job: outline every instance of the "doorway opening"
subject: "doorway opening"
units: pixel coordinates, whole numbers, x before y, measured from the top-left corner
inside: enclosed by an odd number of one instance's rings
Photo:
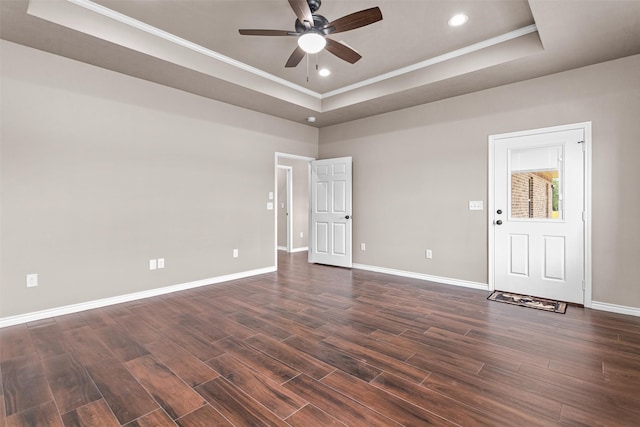
[[[278,251],[289,253],[308,251],[309,233],[309,204],[310,182],[310,163],[315,158],[284,153],[275,153],[275,230],[274,263],[277,268]]]

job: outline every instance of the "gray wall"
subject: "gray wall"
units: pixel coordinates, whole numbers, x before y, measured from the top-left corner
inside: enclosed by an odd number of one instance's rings
[[[317,129],[254,112],[252,112],[14,44],[2,41],[0,197],[1,213],[0,318],[235,273],[274,266],[274,211],[267,211],[268,193],[274,190],[274,152],[282,152],[317,157]],[[166,269],[149,272],[148,259],[165,257]],[[39,273],[39,287],[26,288],[25,274]],[[232,258],[232,249],[239,248],[240,258]]]
[[[471,94],[327,128],[320,130],[320,158],[354,156],[354,262],[364,264],[470,281],[488,283],[487,212],[469,212],[467,204],[469,200],[484,200],[487,205],[488,135],[586,121],[593,121],[593,301],[640,308],[640,222],[637,217],[640,210],[640,166],[640,55]],[[424,249],[433,249],[433,260],[425,260]],[[359,250],[361,241],[366,243],[366,253]]]

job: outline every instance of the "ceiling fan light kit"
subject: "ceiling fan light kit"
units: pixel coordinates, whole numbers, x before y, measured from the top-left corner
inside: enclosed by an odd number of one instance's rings
[[[307,53],[314,54],[319,52],[326,47],[326,39],[320,34],[314,31],[310,31],[305,33],[298,38],[298,43],[299,47]]]
[[[353,49],[342,42],[331,39],[329,35],[360,28],[382,20],[382,13],[378,7],[363,10],[344,16],[333,21],[329,21],[324,17],[315,13],[321,6],[321,0],[288,0],[291,7],[297,18],[294,25],[296,31],[256,29],[239,29],[240,35],[264,36],[298,36],[298,45],[286,62],[285,67],[296,67],[307,53],[312,54],[320,52],[324,49],[341,59],[352,64],[361,59],[361,55]]]

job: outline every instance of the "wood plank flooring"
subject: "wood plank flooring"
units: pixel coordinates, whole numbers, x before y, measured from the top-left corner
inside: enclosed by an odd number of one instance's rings
[[[306,264],[306,253],[279,254],[279,272],[0,329],[0,426],[399,426],[640,426],[640,319],[570,306],[565,316],[488,301],[486,292],[361,271]]]

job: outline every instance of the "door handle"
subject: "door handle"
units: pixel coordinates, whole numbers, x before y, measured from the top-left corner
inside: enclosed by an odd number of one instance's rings
[[[502,225],[503,221],[502,223],[502,220],[499,220],[495,221],[495,224],[498,225]]]
[[[347,220],[351,218],[351,216],[350,215],[346,215],[345,218],[346,220],[347,218]]]

